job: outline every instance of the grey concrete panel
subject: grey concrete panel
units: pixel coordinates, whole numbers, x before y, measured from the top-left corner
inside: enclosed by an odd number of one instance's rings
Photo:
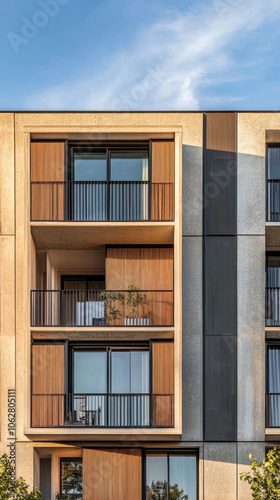
[[[246,443],[242,442],[237,444],[237,457],[238,467],[237,488],[238,492],[237,499],[240,500],[252,500],[252,491],[249,486],[247,482],[240,480],[240,473],[245,472],[250,472],[250,468],[249,466],[251,462],[249,458],[249,454],[252,454],[258,461],[262,461],[265,456],[265,443],[248,442]]]
[[[236,473],[237,475],[236,454],[236,443],[213,443],[204,443],[204,500],[236,500],[237,486]]]
[[[265,238],[261,236],[238,236],[237,251],[238,314],[238,441],[264,441],[265,421]]]
[[[199,147],[183,145],[182,158],[182,227],[183,235],[202,235],[202,193],[203,171],[203,149]]]
[[[183,311],[182,338],[182,421],[183,427],[182,436],[182,440],[190,441],[203,439],[202,426],[203,418],[202,407],[203,347],[202,324],[202,237],[183,237],[182,248],[183,255],[182,274],[183,282],[182,307]]]
[[[205,203],[204,204],[204,214],[205,220],[204,231],[206,235],[231,235],[236,234],[237,223],[236,204],[237,182],[236,168],[237,162],[236,153],[225,151],[211,150],[207,149],[206,154],[204,172],[204,186],[203,190]]]
[[[43,500],[51,500],[51,461],[50,457],[45,459],[40,459],[40,492],[41,490],[43,496]]]
[[[237,192],[238,207],[237,226],[237,230],[238,234],[264,234],[265,230],[265,201],[266,185],[265,162],[265,158],[259,156],[240,154],[238,154],[238,169]]]
[[[204,437],[205,441],[236,441],[236,336],[204,336]]]
[[[205,262],[204,274],[204,312],[205,316],[204,323],[204,331],[205,335],[236,335],[236,237],[232,236],[215,236],[217,237],[206,236],[204,240],[204,264]]]

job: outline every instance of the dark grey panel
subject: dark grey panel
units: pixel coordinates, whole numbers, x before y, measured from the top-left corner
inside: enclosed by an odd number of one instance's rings
[[[206,236],[204,239],[204,335],[236,335],[236,236],[215,236],[217,237]]]
[[[50,457],[45,459],[40,459],[40,491],[42,492],[43,500],[51,500],[51,461]]]
[[[236,441],[236,337],[232,336],[210,336],[205,338],[204,345],[204,384],[205,389],[204,394],[204,441]]]
[[[236,153],[232,152],[206,149],[205,155],[204,172],[204,233],[207,235],[234,235],[237,231],[237,213],[236,194],[237,190],[236,161]]]

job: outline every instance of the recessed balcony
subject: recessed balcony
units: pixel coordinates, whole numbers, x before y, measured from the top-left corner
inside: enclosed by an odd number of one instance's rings
[[[31,327],[38,327],[101,327],[105,326],[112,327],[116,326],[131,327],[141,326],[145,327],[168,326],[173,326],[173,290],[140,290],[133,288],[128,291],[117,290],[113,291],[107,290],[31,290]]]
[[[69,181],[45,182],[31,182],[31,221],[70,222],[107,222],[174,221],[174,183],[151,183],[147,181]]]

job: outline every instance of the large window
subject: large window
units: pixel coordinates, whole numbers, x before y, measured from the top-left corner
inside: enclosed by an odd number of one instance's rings
[[[267,221],[280,221],[280,147],[268,147],[267,154]]]
[[[89,147],[80,145],[70,147],[69,164],[69,183],[66,198],[72,220],[147,220],[149,216],[149,163],[148,150],[144,148],[128,150],[116,150],[112,147],[101,150],[94,150]]]
[[[83,489],[82,466],[82,459],[61,459],[60,466],[60,480],[61,478],[60,487],[60,500],[82,500]]]
[[[146,456],[146,500],[197,500],[197,457],[195,454],[173,453],[148,453]]]
[[[266,326],[275,326],[280,325],[280,253],[267,253],[266,279]]]
[[[148,426],[150,421],[150,389],[149,366],[149,351],[141,349],[111,349],[89,350],[75,348],[71,357],[73,365],[73,411],[72,420],[78,425],[102,426],[106,425],[113,426]]]
[[[267,346],[267,383],[266,410],[267,418],[266,427],[280,427],[280,344],[275,344],[269,343]]]

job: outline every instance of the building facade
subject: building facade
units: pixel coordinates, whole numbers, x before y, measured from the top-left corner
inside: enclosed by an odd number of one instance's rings
[[[1,453],[7,452],[17,476],[22,475],[30,486],[39,486],[45,500],[110,500],[151,500],[155,498],[186,500],[250,500],[249,486],[239,480],[239,473],[248,470],[250,452],[261,461],[267,449],[279,444],[280,434],[280,112],[26,113],[9,112],[0,114],[0,206],[1,278],[0,282],[1,330]]]

